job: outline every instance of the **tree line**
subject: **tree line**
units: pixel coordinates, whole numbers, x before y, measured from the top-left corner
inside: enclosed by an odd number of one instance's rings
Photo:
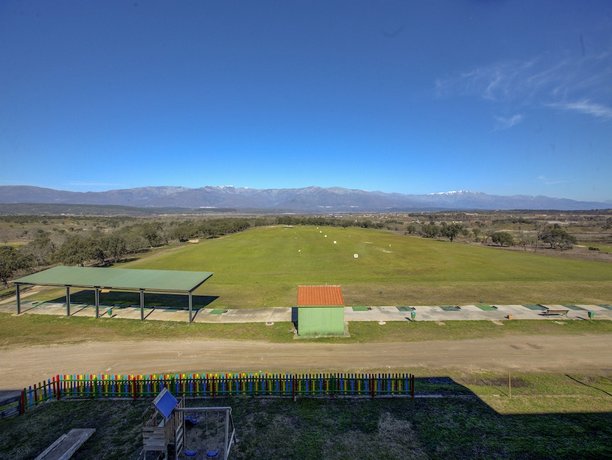
[[[20,247],[0,246],[0,281],[6,286],[14,274],[24,272],[59,263],[67,265],[83,265],[87,264],[104,265],[115,263],[130,255],[135,254],[176,241],[183,242],[193,238],[213,238],[247,229],[252,225],[245,219],[235,219],[223,218],[217,219],[190,221],[149,221],[130,224],[117,228],[108,228],[85,233],[68,233],[61,243],[55,243],[50,232],[39,229],[29,243]]]
[[[463,224],[459,223],[450,223],[442,222],[438,224],[432,221],[422,224],[418,227],[413,223],[407,224],[405,234],[415,234],[425,238],[448,238],[452,243],[458,236],[471,237],[477,242],[484,243],[490,242],[501,247],[506,247],[518,245],[524,247],[542,242],[551,249],[556,249],[565,250],[570,249],[577,243],[577,239],[558,224],[548,225],[540,229],[537,233],[535,239],[522,236],[522,235],[517,238],[511,233],[506,231],[494,231],[484,232],[480,227],[468,228]]]

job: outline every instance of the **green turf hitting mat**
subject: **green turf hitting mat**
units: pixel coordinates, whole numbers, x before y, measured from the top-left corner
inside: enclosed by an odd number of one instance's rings
[[[414,308],[409,306],[397,306],[398,311],[403,312],[408,312],[414,310]]]
[[[352,310],[358,312],[369,311],[370,308],[366,306],[354,306],[353,305]]]
[[[534,311],[545,311],[548,309],[538,304],[523,304],[524,307]]]
[[[476,306],[483,311],[496,311],[498,307],[490,305],[486,304],[477,304]]]
[[[225,309],[212,309],[210,312],[210,314],[216,315],[220,315],[225,313],[228,311]]]
[[[445,306],[440,306],[441,309],[445,311],[450,312],[460,311],[462,309],[458,306],[454,305],[443,305]]]

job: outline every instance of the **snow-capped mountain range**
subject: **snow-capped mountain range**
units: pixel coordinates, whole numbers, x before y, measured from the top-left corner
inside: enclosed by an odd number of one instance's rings
[[[394,210],[499,210],[520,209],[543,210],[581,210],[610,208],[610,203],[578,201],[570,199],[523,195],[503,196],[463,190],[425,194],[410,194],[390,193],[333,187],[329,188],[311,187],[288,189],[257,189],[228,186],[206,186],[199,188],[160,186],[113,190],[98,192],[77,192],[19,185],[15,186],[0,186],[0,203],[80,204],[87,205],[119,205],[145,208],[162,207],[187,208],[230,208],[240,210],[249,210],[303,212],[327,211],[332,212],[380,212]]]

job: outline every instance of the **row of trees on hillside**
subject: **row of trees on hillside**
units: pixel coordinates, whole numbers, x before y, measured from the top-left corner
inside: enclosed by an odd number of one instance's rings
[[[29,269],[32,265],[32,260],[25,254],[21,251],[11,246],[0,246],[0,280],[6,288],[8,286],[8,282],[16,272]]]
[[[184,221],[179,223],[171,228],[168,234],[169,238],[183,242],[187,241],[194,238],[215,238],[224,235],[243,231],[249,228],[252,224],[246,219],[214,219],[216,220]]]
[[[357,219],[319,216],[280,216],[276,218],[276,224],[281,225],[301,225],[324,226],[332,226],[345,228],[350,227],[370,228],[379,229],[385,228],[385,223],[380,221],[376,222],[369,219]]]
[[[553,249],[571,249],[577,241],[575,237],[570,234],[558,224],[550,225],[543,228],[537,232],[537,236],[532,239],[522,236],[516,238],[512,233],[504,231],[484,232],[481,228],[477,227],[470,229],[459,223],[447,223],[443,222],[439,224],[435,222],[431,221],[418,226],[411,222],[406,227],[406,234],[417,234],[425,238],[446,238],[452,242],[459,236],[472,237],[474,241],[484,243],[490,242],[496,245],[507,247],[517,245],[525,247],[541,242]]]
[[[422,225],[420,231],[421,236],[428,238],[435,238],[439,237],[448,238],[452,243],[459,235],[463,235],[467,236],[468,231],[461,223],[450,223],[442,222],[440,226],[434,222],[430,222]]]
[[[86,233],[70,233],[59,242],[53,240],[58,236],[39,229],[29,243],[18,248],[7,246],[0,246],[0,280],[6,285],[15,274],[58,263],[69,265],[84,265],[90,263],[101,265],[117,262],[129,255],[167,244],[171,241],[186,241],[192,238],[212,238],[247,229],[251,225],[246,219],[211,219],[207,220],[164,221],[154,222],[148,221],[127,225],[105,232],[97,230]]]

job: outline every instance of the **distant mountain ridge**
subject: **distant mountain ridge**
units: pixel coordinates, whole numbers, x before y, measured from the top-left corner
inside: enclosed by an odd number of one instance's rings
[[[230,208],[240,210],[250,210],[298,212],[374,212],[412,210],[509,210],[514,209],[537,210],[582,210],[611,208],[609,203],[580,201],[542,196],[516,195],[511,196],[491,195],[480,192],[462,191],[443,192],[427,194],[407,194],[367,191],[337,187],[325,188],[315,186],[291,189],[262,189],[238,188],[231,186],[207,186],[196,188],[162,186],[112,190],[100,192],[76,192],[31,186],[0,186],[0,203],[74,204],[89,205],[109,205],[148,208],[183,208],[187,209],[206,208]]]

